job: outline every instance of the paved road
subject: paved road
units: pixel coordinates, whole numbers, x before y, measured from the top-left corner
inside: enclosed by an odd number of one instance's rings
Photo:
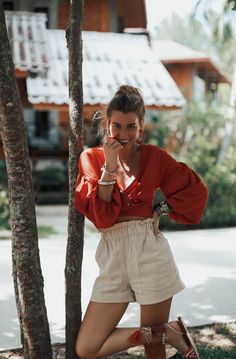
[[[175,318],[178,315],[183,315],[189,325],[196,325],[219,321],[236,320],[236,228],[226,228],[228,229],[186,231],[165,233],[171,246],[182,277],[186,285],[186,289],[175,296],[172,307],[171,318]],[[39,225],[48,225],[53,226],[57,233],[46,239],[40,239],[39,243],[40,247],[42,268],[45,282],[45,296],[52,338],[53,342],[64,341],[64,271],[66,244],[67,212],[66,206],[39,206],[37,210],[37,220]],[[20,346],[18,321],[16,311],[11,273],[11,245],[10,240],[0,240],[0,348],[11,348]],[[86,227],[86,236],[84,252],[82,283],[82,306],[84,311],[89,298],[92,285],[98,271],[94,255],[99,238],[99,234],[95,232],[93,226],[87,222]],[[128,326],[138,326],[139,314],[139,307],[135,304],[131,304],[119,325]],[[0,231],[0,236],[5,234]]]

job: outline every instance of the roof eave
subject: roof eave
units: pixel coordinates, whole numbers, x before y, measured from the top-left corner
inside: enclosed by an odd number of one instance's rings
[[[230,79],[224,74],[222,72],[208,57],[204,57],[206,58],[202,58],[176,59],[161,59],[161,61],[164,65],[173,64],[189,64],[194,63],[194,64],[203,66],[207,67],[208,66],[209,67],[211,72],[217,74],[219,84],[220,83],[231,83]],[[207,69],[207,72],[209,72],[209,69]]]
[[[32,106],[35,110],[42,111],[58,110],[63,112],[64,111],[68,111],[69,109],[69,105],[65,103],[64,104],[46,103],[36,103],[32,104]],[[182,106],[172,105],[174,106],[160,105],[156,105],[152,104],[154,105],[149,105],[145,106],[146,111],[147,110],[175,110],[183,108],[184,104]],[[96,104],[92,104],[86,103],[82,106],[84,107],[84,112],[93,112],[101,110],[105,110],[103,109],[106,108],[107,104],[98,103]]]

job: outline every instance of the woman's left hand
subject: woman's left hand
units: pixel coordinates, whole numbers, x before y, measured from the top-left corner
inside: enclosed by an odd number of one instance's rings
[[[153,216],[153,231],[155,236],[157,236],[158,235],[160,231],[159,228],[160,215],[155,209],[153,212],[152,218]]]

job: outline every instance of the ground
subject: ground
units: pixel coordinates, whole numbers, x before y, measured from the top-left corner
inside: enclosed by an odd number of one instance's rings
[[[196,341],[201,359],[236,359],[236,322],[231,322],[226,324],[219,323],[190,328],[190,331]],[[127,352],[123,352],[113,356],[108,357],[105,359],[140,359],[144,358],[142,347],[135,347]],[[0,359],[24,359],[20,350],[16,349],[13,351],[0,352]],[[53,344],[53,359],[64,359],[64,344]],[[179,359],[184,357],[175,352],[175,350],[168,349],[168,358]]]

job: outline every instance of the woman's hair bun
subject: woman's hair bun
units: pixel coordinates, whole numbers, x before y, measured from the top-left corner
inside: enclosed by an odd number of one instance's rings
[[[143,96],[141,90],[137,88],[130,85],[125,84],[120,86],[114,95],[107,107],[107,117],[110,118],[113,110],[120,111],[126,113],[131,112],[135,112],[139,118],[139,120],[143,120],[144,118],[145,110]]]
[[[132,95],[136,95],[142,98],[142,93],[140,89],[129,85],[121,85],[118,89],[116,93],[114,94],[116,95],[127,94]]]

